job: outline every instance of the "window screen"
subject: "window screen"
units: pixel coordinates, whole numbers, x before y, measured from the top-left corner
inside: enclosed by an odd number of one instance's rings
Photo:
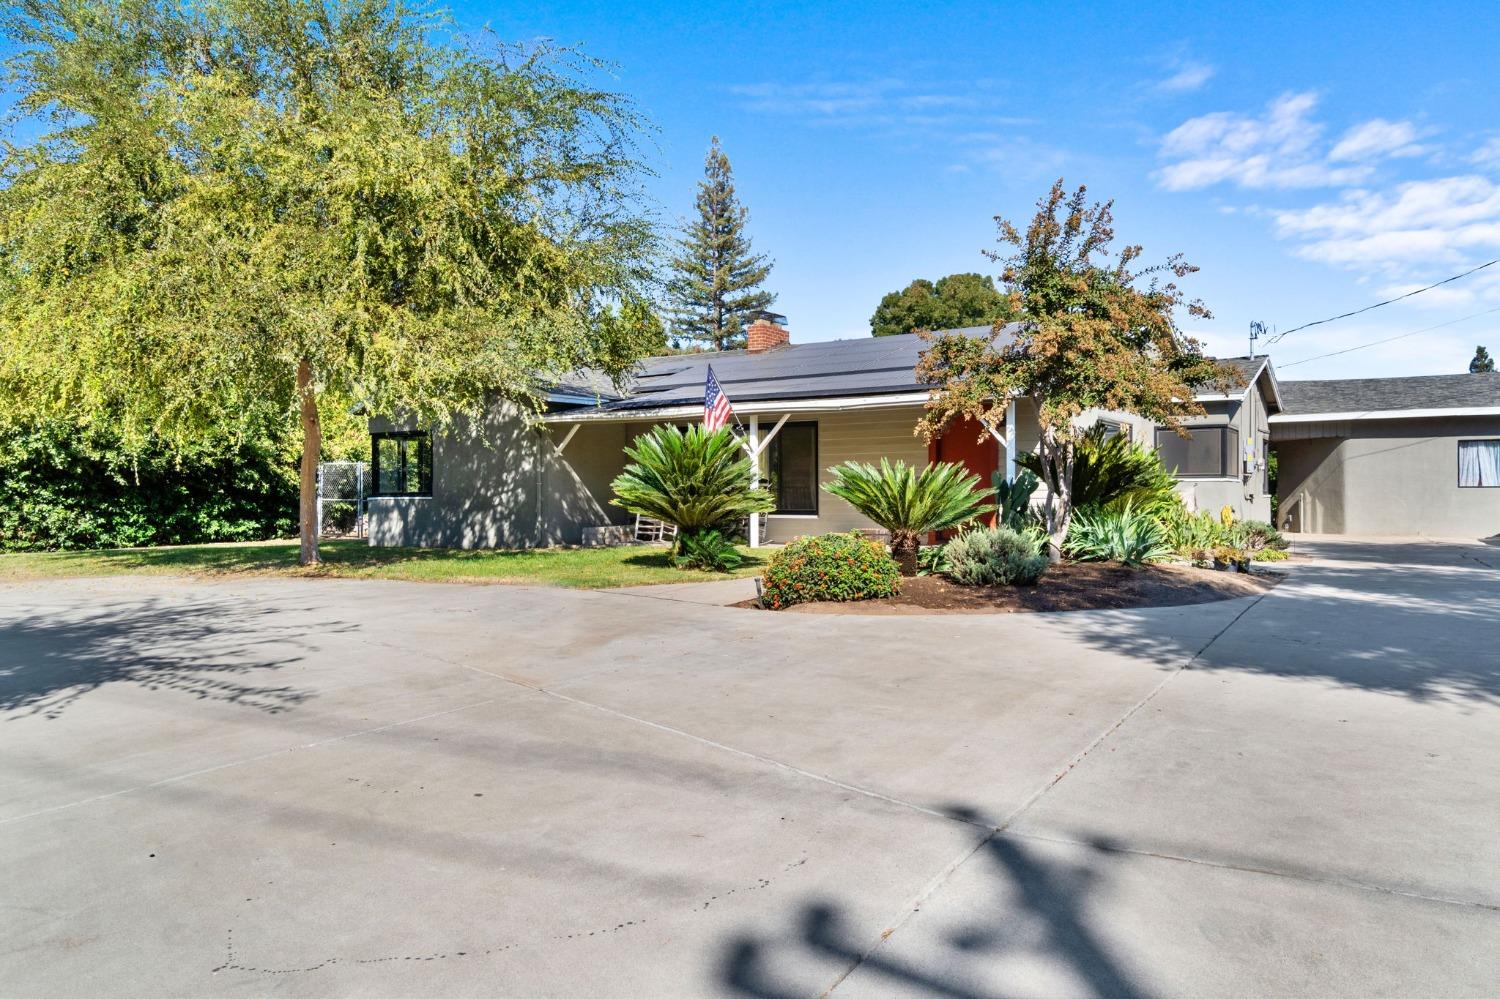
[[[1240,457],[1238,432],[1236,428],[1224,426],[1186,428],[1187,439],[1170,429],[1163,428],[1156,430],[1156,445],[1164,466],[1180,477],[1237,477]]]
[[[772,492],[776,500],[775,513],[815,515],[818,511],[817,423],[788,423],[771,442],[769,465]]]
[[[404,495],[430,496],[432,492],[432,451],[430,434],[421,432],[402,432],[398,433],[377,433],[372,435],[373,495],[399,496]]]
[[[1458,442],[1459,487],[1500,487],[1500,439],[1494,440],[1470,440]]]

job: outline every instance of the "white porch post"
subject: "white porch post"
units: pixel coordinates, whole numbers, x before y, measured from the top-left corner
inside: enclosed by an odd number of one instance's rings
[[[760,455],[759,424],[758,415],[751,415],[749,425],[749,446],[751,461],[751,470],[750,475],[752,488],[758,486],[760,475]],[[752,512],[749,523],[749,547],[754,548],[760,547],[760,516]]]
[[[1016,473],[1016,442],[1017,438],[1016,415],[1016,402],[1012,399],[1007,405],[1006,412],[1004,449],[1005,447],[1005,478],[1008,483],[1015,481]]]

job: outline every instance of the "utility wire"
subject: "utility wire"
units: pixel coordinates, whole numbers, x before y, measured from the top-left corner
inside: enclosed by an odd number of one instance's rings
[[[1278,368],[1283,369],[1312,361],[1340,355],[1387,343],[1461,323],[1484,316],[1500,312],[1500,307],[1495,308],[1422,329],[1336,351],[1304,358],[1281,365]]]
[[[1277,333],[1267,341],[1268,345],[1276,343],[1290,334],[1301,330],[1358,315],[1386,305],[1394,303],[1460,279],[1484,269],[1500,263],[1500,257],[1464,272],[1385,301],[1336,316],[1308,323]]]

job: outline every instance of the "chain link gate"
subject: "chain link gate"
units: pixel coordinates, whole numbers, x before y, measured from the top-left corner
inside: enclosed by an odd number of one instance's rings
[[[365,506],[368,484],[368,464],[360,461],[334,461],[320,463],[318,470],[317,497],[317,518],[320,538],[362,538],[366,537]]]

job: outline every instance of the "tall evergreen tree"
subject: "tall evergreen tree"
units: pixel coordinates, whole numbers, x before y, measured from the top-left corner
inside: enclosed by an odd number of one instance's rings
[[[717,351],[743,346],[747,321],[753,313],[770,308],[777,296],[760,288],[774,265],[765,256],[753,254],[745,228],[749,211],[736,198],[730,162],[714,136],[705,163],[705,179],[699,183],[696,203],[697,217],[685,227],[679,242],[679,254],[671,261],[674,273],[669,284],[671,334],[676,345],[701,344]]]
[[[1485,346],[1477,346],[1475,355],[1469,365],[1469,373],[1487,373],[1496,371],[1495,364]]]

